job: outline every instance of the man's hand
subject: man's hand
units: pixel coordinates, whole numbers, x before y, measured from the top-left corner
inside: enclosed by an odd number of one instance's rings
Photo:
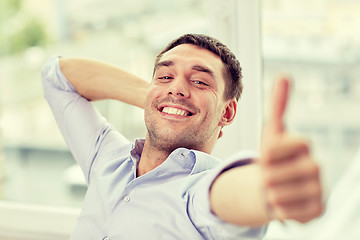
[[[269,123],[265,126],[262,144],[261,158],[259,161],[264,177],[265,193],[268,203],[270,218],[282,221],[286,219],[292,219],[301,222],[306,222],[320,215],[322,211],[321,184],[320,183],[319,169],[317,164],[311,155],[308,143],[303,139],[287,133],[284,127],[283,119],[288,99],[289,83],[289,79],[283,78],[276,82],[273,94]]]
[[[60,58],[59,61],[60,67],[62,72],[70,83],[74,86],[78,93],[87,99],[92,101],[96,100],[113,99],[143,108],[144,108],[145,100],[150,84],[150,83],[133,74],[126,71],[118,67],[101,61],[84,58]]]
[[[274,219],[280,220],[291,219],[301,222],[306,222],[320,215],[322,211],[321,186],[318,167],[311,155],[308,144],[304,139],[291,135],[285,131],[283,120],[287,102],[289,83],[288,79],[281,79],[277,83],[274,91],[269,122],[265,127],[260,158],[253,164],[232,168],[220,174],[213,183],[210,192],[210,198],[211,210],[220,218],[225,221],[242,226],[258,226],[263,225]]]

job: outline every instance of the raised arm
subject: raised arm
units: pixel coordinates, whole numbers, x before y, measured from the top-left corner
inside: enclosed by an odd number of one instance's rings
[[[303,138],[297,137],[286,132],[283,125],[283,117],[286,107],[289,83],[287,79],[282,79],[277,82],[273,96],[270,120],[265,128],[263,138],[261,156],[255,163],[247,166],[234,168],[223,173],[214,181],[210,193],[211,208],[216,215],[225,221],[240,225],[251,226],[256,226],[264,224],[274,219],[282,221],[288,219],[292,219],[301,222],[306,222],[320,215],[322,211],[321,187],[318,166],[310,153],[308,144]]]
[[[123,102],[143,108],[144,106],[145,99],[150,83],[138,77],[115,66],[102,62],[94,60],[82,58],[60,58],[60,66],[61,70],[70,83],[74,86],[78,93],[89,100],[115,99]]]
[[[133,75],[125,72],[120,69],[110,65],[92,60],[85,59],[59,58],[55,56],[47,61],[44,65],[41,72],[44,96],[48,103],[64,138],[75,159],[80,165],[83,171],[87,181],[90,181],[89,174],[94,162],[101,151],[110,152],[114,147],[127,144],[128,140],[111,126],[100,114],[94,106],[87,99],[93,100],[102,99],[116,99],[136,106],[143,107],[145,97],[147,89],[148,83]],[[108,144],[102,145],[105,138]]]

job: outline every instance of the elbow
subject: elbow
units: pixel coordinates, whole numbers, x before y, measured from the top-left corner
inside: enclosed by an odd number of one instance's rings
[[[49,90],[49,86],[51,86],[51,71],[50,60],[49,60],[42,66],[41,71],[41,81],[43,92],[43,94],[44,98],[48,100],[48,99],[50,95]]]

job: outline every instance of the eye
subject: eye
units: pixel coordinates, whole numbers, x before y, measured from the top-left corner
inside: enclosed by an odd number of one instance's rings
[[[210,86],[206,83],[198,80],[194,80],[193,83],[199,85]]]
[[[160,76],[162,77],[158,77],[158,79],[168,80],[173,79],[172,77],[168,76]]]
[[[168,75],[161,75],[157,77],[156,76],[156,81],[159,83],[168,83],[172,81],[173,79],[173,77]]]

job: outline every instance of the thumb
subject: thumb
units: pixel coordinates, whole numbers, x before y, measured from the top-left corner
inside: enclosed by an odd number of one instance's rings
[[[275,84],[271,100],[269,121],[267,126],[266,127],[268,131],[273,134],[279,134],[283,133],[285,129],[284,126],[284,117],[288,100],[289,91],[290,83],[290,79],[287,77],[283,77],[279,79],[275,82]]]

